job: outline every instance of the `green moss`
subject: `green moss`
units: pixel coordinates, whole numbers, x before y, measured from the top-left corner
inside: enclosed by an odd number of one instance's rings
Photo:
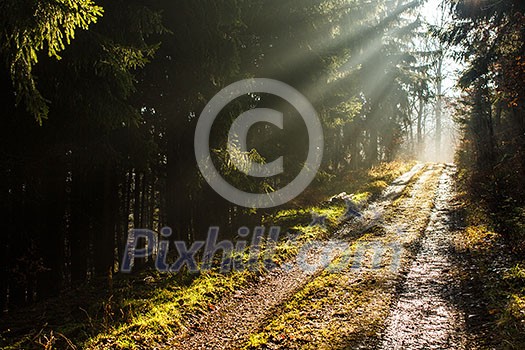
[[[265,334],[252,334],[250,337],[248,344],[246,347],[250,349],[257,349],[264,345],[268,342],[268,336]]]

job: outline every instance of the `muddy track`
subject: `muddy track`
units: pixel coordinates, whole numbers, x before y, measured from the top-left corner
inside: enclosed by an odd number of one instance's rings
[[[173,349],[232,349],[239,348],[247,339],[249,335],[261,328],[265,321],[279,313],[280,306],[306,284],[320,274],[324,270],[320,268],[313,271],[306,271],[295,265],[287,271],[276,269],[260,279],[258,283],[236,292],[232,297],[226,298],[217,304],[212,312],[205,315],[180,337],[169,341],[166,348]],[[348,237],[365,231],[367,226],[391,204],[394,199],[400,196],[417,175],[428,172],[424,165],[418,164],[410,171],[393,182],[385,191],[377,202],[371,204],[364,214],[365,218],[364,222],[344,225],[339,232],[334,233],[334,237]]]
[[[421,240],[419,252],[410,267],[406,279],[401,288],[401,292],[391,311],[386,323],[386,327],[380,349],[472,349],[466,344],[464,315],[455,305],[453,301],[454,296],[452,291],[457,290],[458,286],[452,274],[453,266],[450,250],[453,238],[449,225],[451,220],[450,210],[453,197],[453,184],[452,175],[454,168],[449,166],[445,168],[440,180],[429,223]]]
[[[440,185],[440,178],[445,166],[429,164],[417,171],[417,175],[409,180],[395,182],[385,193],[381,200],[369,207],[368,213],[378,218],[362,230],[348,230],[340,232],[339,238],[354,243],[356,247],[368,244],[386,247],[392,244],[402,247],[396,255],[395,250],[388,248],[378,255],[378,250],[372,249],[363,255],[356,255],[357,250],[348,250],[354,264],[336,273],[323,273],[286,302],[284,310],[265,322],[256,333],[252,335],[253,339],[263,339],[263,347],[251,342],[251,348],[282,349],[376,349],[380,346],[385,323],[392,307],[410,270],[411,264],[417,255],[434,211],[434,201]],[[356,259],[360,261],[359,267],[354,268]],[[397,187],[402,182],[405,186]],[[243,347],[240,343],[237,348]]]

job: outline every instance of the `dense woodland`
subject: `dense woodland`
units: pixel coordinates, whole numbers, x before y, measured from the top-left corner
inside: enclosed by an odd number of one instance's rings
[[[494,199],[495,209],[506,210],[502,203],[523,205],[522,179],[525,167],[524,76],[525,72],[523,1],[447,1],[441,10],[452,19],[442,29],[427,25],[416,13],[422,1],[390,0],[195,0],[189,1],[145,0],[7,0],[0,3],[2,111],[5,134],[0,141],[0,160],[3,225],[0,260],[0,305],[10,311],[96,279],[110,280],[117,271],[129,228],[174,228],[174,239],[193,240],[205,234],[210,224],[232,229],[249,220],[256,222],[264,212],[234,206],[215,193],[204,181],[196,166],[193,135],[198,116],[208,101],[224,87],[243,78],[260,77],[278,79],[298,89],[310,100],[321,117],[325,136],[325,154],[320,173],[312,186],[351,169],[360,169],[401,156],[415,157],[431,144],[436,155],[454,133],[445,121],[447,105],[456,105],[463,138],[458,158],[471,175],[473,191]],[[279,105],[291,114],[286,144],[279,144],[261,127],[249,136],[254,149],[246,156],[271,161],[285,149],[300,149],[304,142],[304,127],[287,104],[266,95],[248,95],[232,103],[216,122],[211,140],[215,163],[234,185],[256,192],[264,192],[288,183],[296,174],[256,182],[232,168],[224,147],[229,127],[240,110]],[[460,82],[464,92],[460,100],[446,100],[441,90],[441,69],[445,55],[463,61],[466,68]],[[302,168],[303,152],[288,154],[290,169]]]
[[[459,163],[465,172],[470,193],[476,201],[487,205],[494,218],[495,225],[511,239],[522,241],[523,229],[523,211],[524,201],[523,180],[525,168],[525,123],[524,114],[525,48],[523,39],[525,34],[525,3],[518,1],[506,1],[500,2],[484,1],[485,6],[476,6],[467,2],[461,3],[454,7],[454,22],[443,34],[443,39],[455,48],[455,57],[468,63],[458,82],[464,93],[457,106],[456,119],[461,126],[463,138],[457,157]]]

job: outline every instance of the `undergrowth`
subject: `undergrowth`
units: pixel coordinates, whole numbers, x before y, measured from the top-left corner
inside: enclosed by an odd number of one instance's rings
[[[497,189],[492,175],[484,178],[470,170],[461,170],[458,181],[461,191],[460,199],[464,202],[465,214],[465,227],[462,231],[456,249],[462,254],[467,257],[469,262],[475,266],[477,283],[481,286],[480,291],[480,297],[486,306],[486,320],[485,328],[490,337],[485,337],[486,346],[497,349],[523,349],[525,345],[525,256],[525,239],[523,228],[525,228],[525,207],[519,205],[518,201],[509,196],[502,196]]]

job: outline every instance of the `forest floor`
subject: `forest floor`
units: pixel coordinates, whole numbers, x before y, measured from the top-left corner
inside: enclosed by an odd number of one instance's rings
[[[464,306],[474,302],[476,295],[461,292],[460,278],[460,267],[456,265],[452,247],[458,230],[454,228],[454,216],[450,214],[457,205],[452,177],[455,169],[452,165],[419,165],[389,186],[378,200],[367,208],[362,219],[357,219],[345,225],[327,239],[324,244],[335,241],[349,243],[344,250],[334,252],[330,258],[331,265],[322,265],[307,272],[296,263],[291,269],[275,270],[255,283],[220,301],[183,333],[163,344],[158,348],[195,349],[236,349],[240,348],[293,349],[472,349],[477,347],[475,337],[467,334]],[[325,245],[320,245],[319,249],[310,251],[314,255],[319,254]],[[333,266],[344,266],[334,273]],[[341,265],[341,261],[351,261],[351,264]]]
[[[147,271],[115,279],[112,290],[102,289],[95,284],[80,287],[60,297],[0,319],[0,348],[11,349],[244,349],[525,349],[524,329],[525,321],[524,266],[509,254],[508,244],[475,217],[486,218],[486,213],[477,213],[476,205],[469,204],[457,185],[457,171],[454,165],[390,163],[373,169],[363,174],[353,173],[337,179],[317,194],[309,193],[308,198],[326,198],[326,193],[334,194],[344,190],[369,201],[361,211],[362,217],[341,221],[346,206],[326,201],[316,207],[294,202],[294,208],[282,210],[265,219],[264,226],[275,224],[299,235],[295,240],[284,239],[277,243],[275,261],[278,268],[222,274],[214,270],[196,275],[185,274],[165,275]],[[326,225],[312,225],[312,210],[326,216]]]

